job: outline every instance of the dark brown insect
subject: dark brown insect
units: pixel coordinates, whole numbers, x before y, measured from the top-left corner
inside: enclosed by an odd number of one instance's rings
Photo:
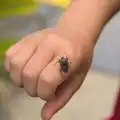
[[[62,72],[67,73],[69,69],[69,65],[70,61],[69,63],[67,56],[63,57],[65,56],[63,56],[59,58],[57,62],[61,63],[60,64],[60,72]]]

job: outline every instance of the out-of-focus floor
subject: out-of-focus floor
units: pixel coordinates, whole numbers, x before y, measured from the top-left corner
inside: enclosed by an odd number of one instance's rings
[[[114,103],[115,99],[115,94],[118,87],[118,81],[119,77],[104,73],[95,71],[90,71],[84,83],[81,88],[73,97],[70,101],[53,119],[54,120],[101,120],[110,113]],[[0,112],[0,120],[40,120],[40,111],[42,107],[44,102],[38,99],[29,97],[24,91],[12,85],[7,82],[3,82],[4,80],[0,82],[0,105],[1,103]]]

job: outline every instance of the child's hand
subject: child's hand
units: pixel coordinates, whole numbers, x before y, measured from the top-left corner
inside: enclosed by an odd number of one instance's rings
[[[52,29],[46,29],[46,30],[34,33],[30,35],[29,35],[19,42],[11,47],[6,53],[5,56],[5,69],[9,72],[12,79],[15,84],[21,87],[24,87],[28,94],[35,97],[37,96],[47,102],[43,108],[42,111],[42,118],[45,120],[49,120],[57,111],[63,107],[76,91],[77,91],[85,77],[86,74],[91,64],[92,54],[92,46],[83,44],[82,39],[79,43],[72,40],[68,40],[63,37],[59,35]],[[67,56],[69,64],[68,72],[66,74],[62,71],[60,71],[61,67],[59,62],[57,62],[59,57],[61,57],[61,56],[65,57]],[[75,79],[79,75],[79,79]]]

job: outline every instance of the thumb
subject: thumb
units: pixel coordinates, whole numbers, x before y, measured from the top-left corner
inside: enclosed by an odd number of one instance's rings
[[[70,99],[73,95],[79,88],[81,85],[84,78],[83,75],[81,80],[81,76],[78,77],[73,79],[69,79],[62,84],[58,89],[56,93],[56,98],[54,100],[46,102],[44,106],[43,107],[41,114],[42,119],[45,120],[50,120],[56,112],[57,112],[62,108],[65,106],[65,105]]]

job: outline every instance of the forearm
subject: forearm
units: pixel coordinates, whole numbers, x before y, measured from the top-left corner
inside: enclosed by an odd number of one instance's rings
[[[84,39],[85,37],[85,40],[89,40],[89,42],[96,43],[97,38],[99,35],[106,22],[119,10],[120,6],[120,0],[72,0],[72,2],[71,4],[65,12],[63,16],[60,19],[56,27],[60,34],[64,35],[66,37],[71,39],[75,41],[79,41],[83,38]]]

